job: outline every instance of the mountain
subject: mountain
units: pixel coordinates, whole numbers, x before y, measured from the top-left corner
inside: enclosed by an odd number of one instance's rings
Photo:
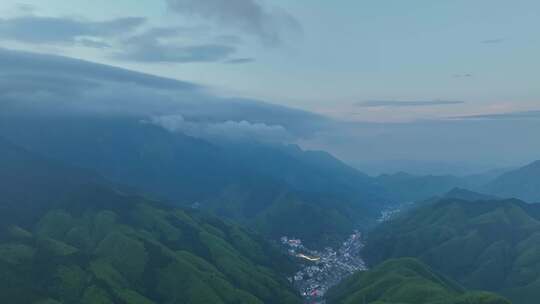
[[[0,303],[122,303],[302,303],[284,278],[295,266],[277,250],[258,236],[235,225],[198,212],[173,208],[141,197],[123,193],[108,185],[106,181],[90,173],[50,161],[0,140],[0,183],[1,187],[0,206]]]
[[[526,166],[506,173],[487,184],[486,190],[493,194],[501,197],[516,198],[532,203],[536,203],[540,202],[540,161],[536,161]]]
[[[388,200],[387,195],[371,178],[345,165],[326,153],[302,151],[298,147],[250,142],[210,141],[170,132],[159,126],[143,122],[138,118],[100,117],[32,117],[12,119],[7,118],[0,121],[0,134],[26,149],[35,153],[95,172],[116,183],[132,187],[139,192],[154,198],[167,201],[175,205],[194,206],[243,223],[264,232],[268,237],[277,238],[286,235],[302,238],[307,244],[319,246],[337,243],[361,224],[367,225],[374,222],[380,210]]]
[[[491,182],[502,175],[514,169],[512,168],[497,168],[478,173],[466,175],[462,177],[470,186],[476,189],[482,189],[482,187]]]
[[[494,196],[480,193],[466,189],[460,188],[455,188],[443,195],[444,200],[445,199],[455,199],[467,201],[484,201],[497,200],[498,198]]]
[[[378,176],[376,179],[379,184],[389,193],[390,193],[393,200],[401,202],[411,202],[423,200],[446,193],[456,187],[467,188],[469,185],[465,180],[451,175],[439,176],[432,175],[418,176],[402,172],[390,175],[386,174]]]
[[[346,279],[337,286],[329,290],[327,297],[327,304],[362,304],[379,303],[424,304],[511,304],[506,300],[493,294],[482,292],[467,292],[457,284],[436,273],[420,261],[410,258],[389,260],[368,271],[357,273]]]
[[[497,292],[507,297],[515,304],[534,304],[540,297],[540,232],[540,205],[532,205],[516,200],[470,201],[455,199],[444,199],[438,202],[414,209],[378,227],[369,234],[364,254],[369,264],[376,265],[392,258],[407,257],[416,257],[437,271],[456,280],[467,288]]]

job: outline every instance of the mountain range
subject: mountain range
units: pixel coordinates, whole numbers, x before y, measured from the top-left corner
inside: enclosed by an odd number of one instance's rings
[[[304,151],[295,146],[259,143],[250,141],[235,142],[227,141],[208,141],[168,131],[158,126],[142,123],[137,119],[76,118],[41,119],[33,117],[27,120],[2,120],[0,129],[10,140],[34,153],[94,172],[115,183],[123,185],[139,193],[180,206],[194,206],[256,228],[275,240],[284,235],[299,237],[310,243],[318,245],[335,243],[359,225],[373,223],[379,211],[390,199],[372,178],[349,167],[326,153]]]
[[[318,151],[305,151],[296,146],[255,141],[207,140],[186,135],[181,132],[172,132],[154,124],[145,123],[142,117],[52,116],[34,115],[22,117],[4,117],[0,122],[0,135],[34,153],[90,171],[134,192],[179,206],[200,208],[226,218],[234,220],[262,232],[265,236],[276,239],[284,235],[302,238],[306,243],[318,247],[337,244],[354,229],[372,227],[381,210],[392,204],[423,200],[440,195],[456,187],[477,189],[471,179],[451,176],[416,176],[404,173],[371,177],[348,166],[327,153]],[[484,189],[504,189],[492,186]]]
[[[300,298],[283,277],[294,270],[294,264],[259,236],[235,225],[197,211],[178,209],[138,196],[122,192],[96,175],[38,156],[0,140],[0,182],[2,195],[0,199],[0,303],[145,303],[301,303]]]

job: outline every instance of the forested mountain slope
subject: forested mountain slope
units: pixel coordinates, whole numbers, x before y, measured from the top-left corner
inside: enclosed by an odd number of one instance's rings
[[[370,233],[364,253],[369,263],[375,265],[391,258],[406,257],[418,258],[436,270],[456,280],[468,288],[494,291],[506,296],[516,304],[535,304],[540,297],[540,205],[532,205],[516,200],[476,201],[466,201],[453,199],[444,200],[412,210],[382,225]]]
[[[497,295],[483,292],[468,292],[457,284],[436,273],[420,261],[410,258],[389,260],[371,270],[364,272],[360,272],[348,278],[337,286],[331,289],[327,295],[328,304],[373,304],[377,303],[384,304],[490,304],[509,304],[510,302]]]
[[[5,303],[275,303],[301,303],[300,299],[284,279],[286,273],[293,270],[293,265],[276,250],[257,236],[235,225],[192,211],[176,209],[136,196],[121,193],[93,175],[48,161],[2,141],[0,145],[0,180],[2,185],[0,239],[0,302]]]

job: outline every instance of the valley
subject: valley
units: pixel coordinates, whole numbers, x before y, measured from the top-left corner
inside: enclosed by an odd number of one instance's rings
[[[516,3],[509,1],[429,1],[429,5],[420,1],[339,1],[195,0],[121,1],[43,0],[1,0],[0,12],[0,304],[539,304],[540,294],[540,97],[536,82],[539,43],[527,37],[537,37],[539,2]]]
[[[367,268],[361,257],[360,252],[364,246],[361,233],[355,230],[339,248],[335,249],[328,247],[322,250],[311,250],[303,245],[301,240],[297,239],[290,239],[285,236],[281,238],[281,245],[288,255],[297,259],[301,265],[301,269],[288,279],[300,293],[304,299],[305,303],[314,304],[320,304],[325,303],[324,299],[327,291],[332,287],[338,284],[347,277],[357,272],[366,270]]]

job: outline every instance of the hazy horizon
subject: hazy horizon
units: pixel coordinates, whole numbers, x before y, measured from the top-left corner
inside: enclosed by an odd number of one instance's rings
[[[124,1],[89,3],[82,1],[9,1],[1,3],[0,36],[3,86],[4,108],[38,98],[43,109],[67,96],[85,96],[76,102],[88,111],[94,103],[102,114],[109,112],[129,114],[136,107],[150,119],[181,119],[183,131],[189,128],[192,136],[202,136],[200,122],[208,118],[203,132],[245,132],[267,136],[273,141],[298,144],[307,149],[327,151],[349,164],[372,174],[390,171],[407,171],[406,162],[415,163],[419,173],[468,174],[494,169],[520,166],[540,158],[540,141],[534,132],[540,125],[540,94],[535,75],[540,63],[536,58],[540,45],[534,30],[540,23],[534,14],[540,7],[534,0],[516,3],[485,1],[459,1],[431,3],[414,2],[389,4],[349,1],[335,5],[320,1],[300,2],[239,0],[235,2],[175,0],[128,2]],[[138,105],[118,106],[116,100],[136,99]],[[42,80],[54,63],[54,79]],[[134,87],[133,91],[120,89],[128,83]],[[138,72],[121,71],[104,65],[108,65]],[[88,62],[75,62],[67,58],[83,59]],[[155,79],[138,73],[160,76]],[[41,56],[32,52],[63,57]]]

